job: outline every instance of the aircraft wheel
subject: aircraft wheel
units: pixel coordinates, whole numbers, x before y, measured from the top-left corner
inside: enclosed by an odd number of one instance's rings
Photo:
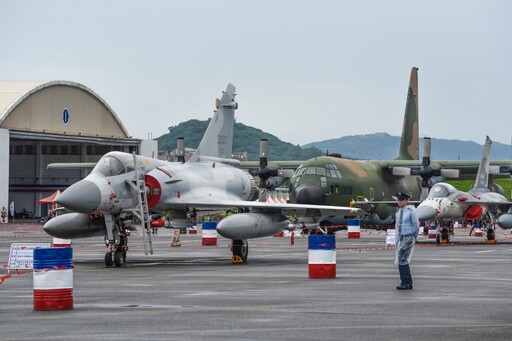
[[[232,250],[233,256],[237,256],[241,258],[241,259],[245,264],[247,262],[249,247],[247,241],[241,240],[234,240],[233,243],[233,248]]]
[[[439,244],[437,245],[441,244],[441,234],[438,233],[436,236],[436,244]]]
[[[116,267],[120,267],[123,263],[123,253],[118,251],[117,250],[114,254],[114,263]]]
[[[112,253],[111,252],[107,252],[105,255],[105,265],[108,267],[113,265],[114,264],[112,256]]]

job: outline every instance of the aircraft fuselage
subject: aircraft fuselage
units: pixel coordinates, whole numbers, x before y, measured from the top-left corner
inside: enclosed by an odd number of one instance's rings
[[[347,206],[355,200],[361,201],[365,199],[376,201],[386,201],[393,200],[392,196],[397,192],[404,192],[409,194],[413,200],[419,200],[421,189],[421,178],[414,176],[395,176],[386,168],[381,167],[377,162],[367,161],[358,161],[326,156],[310,160],[301,165],[290,180],[290,201],[295,203]],[[361,208],[378,216],[375,221],[382,223],[395,213],[396,209],[384,203]]]

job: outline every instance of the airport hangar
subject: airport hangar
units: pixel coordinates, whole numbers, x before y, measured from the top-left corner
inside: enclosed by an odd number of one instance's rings
[[[147,156],[157,155],[157,141],[134,139],[130,136],[114,111],[99,95],[84,85],[69,81],[0,81],[0,207],[5,207],[9,212],[9,204],[14,201],[15,218],[47,216],[47,207],[39,205],[39,200],[49,196],[58,190],[63,190],[89,173],[91,169],[47,169],[48,164],[56,162],[96,162],[108,151],[122,151]]]

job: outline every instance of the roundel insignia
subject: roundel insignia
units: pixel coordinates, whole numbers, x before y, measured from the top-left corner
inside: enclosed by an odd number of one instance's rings
[[[65,123],[63,124],[68,124],[69,120],[69,110],[66,108],[65,108],[62,113],[62,121]]]

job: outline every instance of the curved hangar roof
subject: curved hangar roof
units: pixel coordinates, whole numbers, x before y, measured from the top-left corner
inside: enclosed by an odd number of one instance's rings
[[[78,83],[66,81],[0,81],[0,128],[29,132],[115,138],[129,138],[127,131],[110,106],[97,94],[87,87]]]

